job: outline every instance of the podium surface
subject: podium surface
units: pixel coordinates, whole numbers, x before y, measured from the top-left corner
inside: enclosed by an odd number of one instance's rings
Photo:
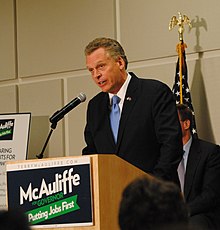
[[[115,155],[105,154],[96,154],[94,155],[80,156],[72,157],[68,157],[74,159],[86,157],[90,157],[91,167],[91,186],[92,202],[93,224],[92,226],[57,227],[53,228],[42,227],[42,229],[51,230],[59,229],[62,230],[74,229],[77,230],[119,230],[118,220],[118,216],[119,206],[123,190],[131,181],[140,176],[144,175],[149,178],[152,177],[141,170]],[[30,165],[36,162],[42,162],[50,160],[54,160],[54,158],[46,158],[48,159],[28,160],[24,161]],[[41,229],[40,225],[32,226],[33,229]],[[23,161],[19,161],[17,162],[11,162],[8,164],[18,164]],[[67,157],[61,157],[55,159],[66,159]]]

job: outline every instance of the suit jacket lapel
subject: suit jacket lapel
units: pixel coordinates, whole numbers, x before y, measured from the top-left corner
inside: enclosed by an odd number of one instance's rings
[[[200,151],[198,143],[196,139],[193,139],[192,145],[191,145],[187,162],[186,172],[185,176],[184,193],[186,201],[191,189],[193,182],[196,170],[199,163],[200,158],[201,154],[199,154],[199,150]]]
[[[117,149],[118,151],[123,134],[125,126],[126,128],[126,123],[130,113],[136,101],[137,97],[137,95],[138,79],[133,73],[129,73],[133,76],[132,77],[129,83],[125,97],[122,112],[120,122],[119,130],[118,135]]]

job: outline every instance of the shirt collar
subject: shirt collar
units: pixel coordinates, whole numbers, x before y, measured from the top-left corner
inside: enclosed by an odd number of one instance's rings
[[[118,98],[119,96],[121,100],[120,99],[120,104],[123,104],[127,89],[129,83],[131,79],[131,76],[128,72],[127,74],[127,78],[126,80],[120,89],[117,94]],[[114,95],[115,94],[109,93],[110,103],[111,101],[111,100]]]
[[[189,151],[192,141],[192,136],[191,136],[187,143],[183,146],[184,154],[184,155],[187,154],[188,156]]]

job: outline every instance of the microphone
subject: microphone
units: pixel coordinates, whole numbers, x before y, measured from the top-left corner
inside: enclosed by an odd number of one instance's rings
[[[70,102],[61,109],[57,111],[51,116],[49,120],[50,120],[50,122],[54,124],[55,123],[56,123],[61,119],[70,111],[82,102],[84,102],[86,99],[86,95],[84,93],[80,93],[77,97]]]

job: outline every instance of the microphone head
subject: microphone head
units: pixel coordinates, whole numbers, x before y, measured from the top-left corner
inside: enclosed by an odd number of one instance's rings
[[[81,102],[84,102],[86,99],[86,95],[85,94],[81,92],[78,97]]]

